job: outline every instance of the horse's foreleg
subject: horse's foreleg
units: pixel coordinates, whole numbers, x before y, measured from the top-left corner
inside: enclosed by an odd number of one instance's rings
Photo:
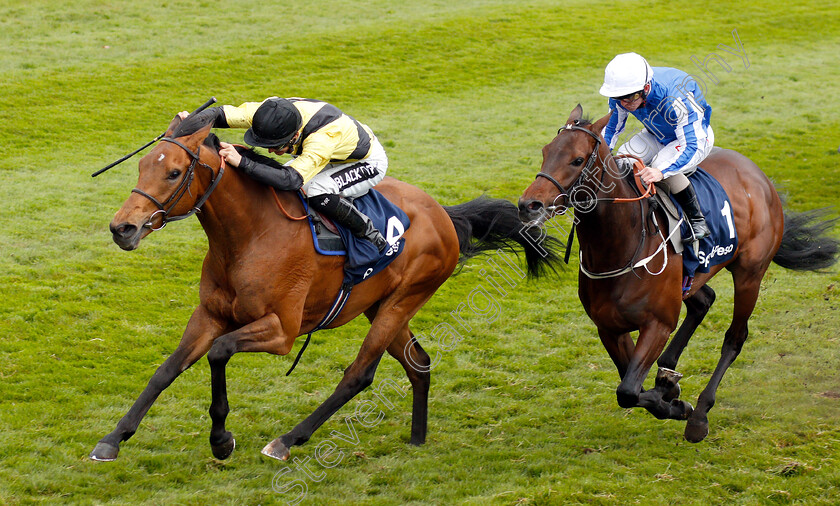
[[[226,387],[225,366],[235,352],[265,352],[284,355],[290,352],[294,339],[288,337],[283,331],[280,319],[272,313],[237,330],[221,336],[215,340],[207,356],[211,371],[211,386],[212,398],[209,412],[212,423],[210,438],[211,449],[215,458],[223,460],[230,456],[235,446],[232,434],[225,429],[225,421],[229,411]]]
[[[686,419],[691,411],[691,406],[683,401],[676,400],[669,402],[662,398],[677,384],[678,376],[670,378],[661,376],[658,378],[654,389],[645,391],[642,386],[654,362],[661,353],[672,329],[657,321],[653,322],[641,328],[633,353],[629,360],[626,371],[616,391],[617,399],[620,406],[625,408],[636,407],[643,407],[658,418]]]
[[[707,385],[699,396],[697,407],[689,419],[685,431],[685,439],[691,442],[700,442],[708,435],[708,413],[715,403],[716,391],[727,369],[735,360],[739,354],[748,336],[748,320],[754,308],[759,294],[760,284],[764,271],[757,274],[742,274],[742,271],[734,271],[734,310],[732,323],[726,332],[719,361]]]
[[[156,371],[146,387],[127,413],[118,423],[115,430],[101,439],[89,456],[94,461],[112,461],[117,458],[120,443],[130,438],[136,431],[141,421],[162,391],[168,387],[179,375],[193,364],[208,351],[213,340],[221,331],[219,327],[200,305],[194,312],[177,348]]]
[[[625,376],[628,367],[635,350],[635,345],[629,333],[619,334],[615,334],[599,328],[598,330],[601,341],[614,363],[622,380]]]

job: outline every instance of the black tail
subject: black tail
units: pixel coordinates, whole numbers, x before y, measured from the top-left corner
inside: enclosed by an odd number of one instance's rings
[[[824,219],[830,212],[832,208],[823,208],[800,213],[786,211],[783,237],[781,245],[772,261],[785,268],[795,270],[817,271],[832,266],[838,259],[840,241],[824,235],[833,228],[838,218]]]
[[[538,277],[555,271],[555,267],[562,260],[557,252],[563,247],[562,242],[557,239],[531,227],[526,227],[520,220],[517,206],[507,200],[480,197],[471,201],[453,206],[443,206],[454,224],[458,237],[461,255],[459,264],[484,252],[501,248],[516,253],[520,250],[524,250],[527,263],[529,276]]]

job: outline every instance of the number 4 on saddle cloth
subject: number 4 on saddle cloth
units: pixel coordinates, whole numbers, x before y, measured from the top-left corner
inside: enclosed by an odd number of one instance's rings
[[[368,240],[358,238],[343,227],[328,220],[323,216],[310,209],[302,193],[298,193],[306,210],[315,248],[318,253],[324,255],[345,256],[344,279],[340,290],[331,308],[316,327],[309,331],[306,339],[286,376],[290,375],[300,360],[314,332],[328,327],[340,313],[350,296],[353,286],[378,273],[390,264],[403,251],[405,240],[402,236],[410,226],[410,221],[406,213],[373,188],[361,197],[354,199],[353,203],[358,210],[368,216],[390,245],[380,253],[375,245]],[[338,232],[337,236],[330,228]]]
[[[381,254],[375,245],[366,239],[358,238],[343,227],[328,220],[309,208],[303,196],[299,194],[307,211],[316,251],[324,255],[346,256],[344,269],[345,273],[344,286],[353,286],[378,273],[386,267],[402,252],[405,240],[402,236],[411,224],[407,214],[373,188],[363,196],[353,200],[354,206],[361,212],[370,217],[375,227],[383,234],[389,245]]]
[[[694,173],[689,177],[697,195],[698,201],[712,235],[700,240],[696,250],[689,247],[683,248],[681,240],[672,237],[672,243],[678,253],[682,248],[683,268],[684,272],[683,293],[688,293],[695,274],[709,272],[710,267],[731,259],[738,247],[738,242],[732,214],[732,207],[725,191],[718,181],[699,166]],[[669,214],[669,227],[683,215],[682,210],[672,195],[668,195],[673,206],[664,205]],[[690,227],[687,222],[683,220],[680,231],[683,239],[692,237]],[[657,185],[658,195],[667,194],[667,188]],[[675,212],[677,220],[673,220]]]

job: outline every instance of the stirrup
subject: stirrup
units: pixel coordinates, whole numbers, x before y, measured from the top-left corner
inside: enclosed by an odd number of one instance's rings
[[[370,225],[363,236],[363,238],[367,240],[377,247],[378,250],[381,254],[389,245],[389,244],[382,234],[369,222]]]
[[[691,237],[684,239],[683,242],[685,244],[690,244],[696,242],[698,242],[703,239],[711,236],[711,232],[706,224],[705,229],[702,233],[698,235],[695,230],[694,226],[689,221],[689,228],[691,232]]]

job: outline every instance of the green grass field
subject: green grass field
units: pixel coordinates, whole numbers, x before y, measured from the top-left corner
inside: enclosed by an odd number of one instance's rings
[[[212,95],[230,105],[274,95],[312,97],[329,101],[372,127],[388,149],[391,175],[417,185],[447,206],[485,194],[515,201],[534,177],[545,145],[578,102],[595,118],[606,112],[606,101],[597,93],[606,63],[617,53],[637,50],[656,66],[676,66],[705,80],[718,145],[748,154],[789,196],[789,207],[798,211],[836,204],[840,193],[840,105],[835,97],[840,79],[840,12],[831,1],[643,2],[479,0],[267,2],[170,0],[164,2],[7,0],[0,6],[2,91],[0,154],[0,504],[58,503],[241,504],[344,504],[570,504],[836,504],[840,499],[840,275],[788,272],[774,265],[767,274],[742,355],[727,373],[710,416],[710,436],[695,446],[682,439],[684,423],[657,420],[643,410],[623,410],[614,402],[618,376],[577,298],[575,262],[557,278],[520,285],[498,301],[497,318],[467,314],[470,330],[459,343],[441,347],[425,337],[479,285],[485,260],[477,259],[444,285],[413,321],[413,329],[439,361],[432,373],[427,445],[408,446],[411,407],[408,382],[396,360],[383,359],[374,386],[384,385],[390,407],[368,389],[349,403],[283,464],[259,455],[264,444],[291,429],[331,393],[367,331],[362,321],[317,334],[293,375],[283,376],[294,357],[237,354],[228,365],[229,428],[238,440],[235,453],[224,463],[213,459],[209,446],[210,367],[202,359],[163,393],[113,464],[91,463],[86,455],[128,409],[155,370],[175,347],[198,298],[199,271],[207,242],[197,220],[180,221],[147,238],[136,252],[122,252],[112,241],[107,225],[137,180],[137,157],[93,180],[89,174],[161,133],[177,111],[194,109]],[[717,361],[732,305],[732,282],[723,274],[711,282],[719,298],[681,360],[683,397],[694,403]],[[367,428],[352,417],[362,401],[377,402],[385,416]],[[328,468],[316,462],[316,448],[330,440],[339,451]],[[714,79],[693,65],[715,54],[730,67],[708,63]],[[737,48],[733,30],[743,44],[745,59],[720,47]],[[225,140],[241,141],[240,131],[219,131]],[[405,390],[403,398],[386,385],[389,380]]]

